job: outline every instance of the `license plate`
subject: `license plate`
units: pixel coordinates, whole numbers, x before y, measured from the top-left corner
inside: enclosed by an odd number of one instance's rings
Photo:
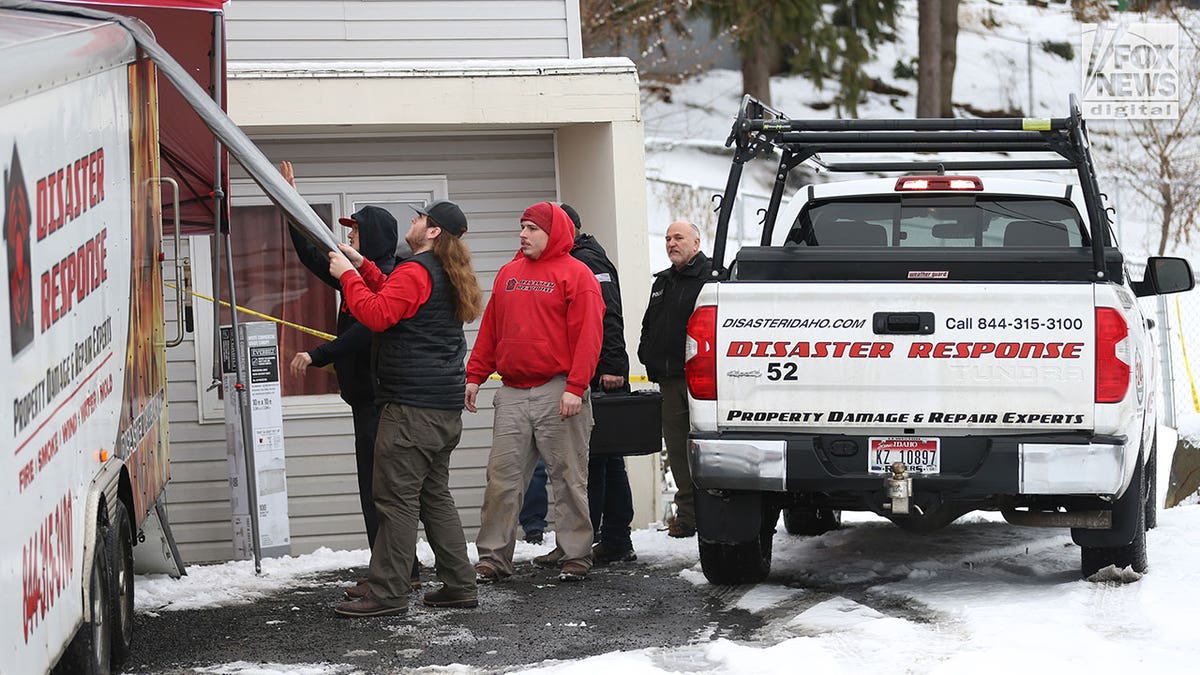
[[[909,473],[936,474],[940,472],[940,438],[908,436],[904,437],[869,437],[868,472],[876,474],[890,473],[892,465],[898,462],[903,464]]]

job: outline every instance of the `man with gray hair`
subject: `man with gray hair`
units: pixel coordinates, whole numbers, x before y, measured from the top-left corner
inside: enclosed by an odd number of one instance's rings
[[[700,249],[700,232],[697,226],[687,221],[677,221],[670,224],[665,237],[667,255],[672,265],[656,274],[646,312],[643,318],[638,357],[645,366],[649,379],[659,384],[662,395],[662,431],[667,450],[668,461],[677,489],[674,500],[675,514],[667,522],[669,536],[680,538],[694,536],[696,528],[693,488],[687,456],[687,436],[690,427],[684,353],[687,324],[702,286],[710,278],[711,261]]]

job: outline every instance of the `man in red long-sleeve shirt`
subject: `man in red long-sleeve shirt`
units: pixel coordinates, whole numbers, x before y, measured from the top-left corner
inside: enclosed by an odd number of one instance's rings
[[[406,239],[414,254],[385,277],[374,264],[346,245],[329,254],[329,274],[338,279],[351,313],[373,332],[372,350],[375,398],[382,408],[376,440],[373,490],[379,521],[366,587],[334,610],[340,615],[358,617],[397,614],[407,611],[410,587],[409,570],[415,560],[418,517],[423,523],[436,560],[436,572],[444,587],[423,595],[423,604],[433,607],[477,607],[477,589],[460,521],[449,486],[449,457],[461,438],[467,344],[462,324],[477,319],[483,302],[468,249],[461,239],[467,230],[467,220],[459,207],[451,202],[439,201],[417,210]]]
[[[559,206],[544,201],[528,208],[521,217],[520,252],[498,272],[466,372],[465,408],[474,413],[479,386],[495,371],[501,375],[502,385],[494,397],[493,445],[489,459],[477,546],[480,560],[475,567],[479,582],[497,581],[512,574],[516,527],[525,489],[539,457],[543,458],[555,493],[557,545],[562,551],[562,580],[582,580],[591,568],[592,531],[587,496],[588,442],[593,422],[588,389],[599,359],[603,334],[604,302],[594,272],[569,254],[574,240],[574,224]]]

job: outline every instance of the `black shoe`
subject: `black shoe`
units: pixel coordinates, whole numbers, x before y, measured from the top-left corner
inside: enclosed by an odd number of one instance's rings
[[[604,543],[600,543],[593,546],[591,550],[594,565],[604,565],[615,562],[632,562],[637,560],[636,554],[631,546],[622,548],[611,546]]]
[[[524,541],[530,544],[539,545],[543,543],[544,539],[544,531],[541,529],[535,529],[525,532]]]

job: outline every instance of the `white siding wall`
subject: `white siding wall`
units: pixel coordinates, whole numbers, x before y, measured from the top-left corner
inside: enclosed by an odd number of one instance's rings
[[[227,57],[232,61],[405,60],[520,59],[529,58],[576,58],[580,56],[577,1],[571,0],[237,0],[226,5]]]
[[[299,166],[303,177],[341,177],[442,174],[447,177],[450,198],[462,206],[472,226],[467,239],[485,296],[499,267],[511,258],[517,246],[517,221],[524,208],[533,202],[557,198],[553,136],[549,132],[526,134],[356,139],[258,140],[258,145],[274,163],[286,158]],[[232,555],[228,476],[223,424],[200,424],[196,392],[209,386],[209,373],[196,376],[197,337],[190,334],[181,346],[168,350],[168,389],[173,477],[168,492],[171,524],[185,563],[230,559]],[[365,548],[366,542],[357,496],[351,419],[347,407],[344,416],[329,418],[285,419],[289,508],[293,554],[309,553],[321,545],[333,548]],[[491,433],[491,390],[495,385],[487,385],[482,395],[480,414],[464,414],[464,438],[452,458],[451,484],[469,540],[477,533]],[[175,304],[168,298],[168,335],[174,335]],[[473,344],[477,327],[468,325],[468,341]],[[211,311],[204,301],[197,301],[196,311]],[[164,268],[169,281],[174,274],[170,260]],[[235,163],[231,163],[234,178],[239,177]]]

